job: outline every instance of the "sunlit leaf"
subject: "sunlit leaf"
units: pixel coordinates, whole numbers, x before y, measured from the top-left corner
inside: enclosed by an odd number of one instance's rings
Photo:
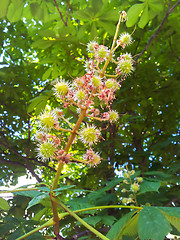
[[[148,23],[149,19],[149,14],[148,7],[147,4],[143,11],[142,15],[138,24],[138,25],[140,28],[144,28],[147,23]]]
[[[142,3],[140,4],[136,4],[132,5],[130,9],[128,10],[127,15],[128,19],[126,23],[127,27],[131,27],[135,25],[138,20],[140,14],[143,9],[144,9],[145,5]]]
[[[1,3],[0,7],[0,18],[1,18],[5,17],[8,9],[8,7],[10,0],[1,0],[1,1],[0,5]]]
[[[3,211],[7,211],[11,208],[10,207],[7,201],[1,197],[0,198],[0,209],[5,210]]]
[[[27,209],[31,208],[33,206],[43,202],[43,203],[49,199],[49,194],[47,193],[45,194],[39,194],[39,195],[34,197],[29,203]]]

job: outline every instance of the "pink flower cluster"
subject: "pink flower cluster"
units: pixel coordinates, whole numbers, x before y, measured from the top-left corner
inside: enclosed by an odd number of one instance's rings
[[[127,33],[122,33],[117,41],[117,34],[114,40],[111,49],[103,45],[99,45],[96,41],[92,41],[87,44],[87,48],[89,59],[85,61],[85,67],[86,73],[81,77],[77,77],[72,83],[68,82],[63,79],[58,79],[54,81],[54,94],[61,104],[63,104],[63,108],[66,108],[70,106],[75,106],[79,112],[85,111],[84,116],[85,117],[93,118],[97,120],[115,122],[119,119],[118,111],[112,110],[112,103],[115,98],[115,93],[120,87],[120,82],[117,78],[121,77],[122,82],[128,74],[130,74],[133,69],[133,62],[131,54],[127,53],[122,54],[115,59],[115,52],[118,47],[124,48],[132,43],[131,35]],[[89,122],[82,129],[80,126],[80,131],[73,126],[67,119],[64,119],[63,110],[55,109],[52,111],[46,111],[39,116],[39,126],[40,130],[37,135],[39,134],[38,140],[40,144],[38,149],[39,153],[39,156],[46,158],[55,158],[66,163],[70,162],[71,154],[68,154],[62,149],[61,144],[62,139],[59,139],[59,135],[58,132],[62,131],[67,132],[76,133],[76,139],[80,139],[89,148],[83,158],[85,162],[91,165],[96,165],[102,161],[99,154],[94,152],[91,147],[100,139],[100,129],[97,128]],[[107,74],[107,67],[109,63],[115,64],[114,71],[113,69],[114,75]],[[70,126],[70,129],[64,129],[60,127],[59,120],[62,119]],[[126,13],[123,11],[120,16],[120,22],[127,21]],[[73,143],[74,139],[69,142]]]

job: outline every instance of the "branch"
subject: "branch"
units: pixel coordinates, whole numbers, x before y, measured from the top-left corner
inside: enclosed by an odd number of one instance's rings
[[[42,182],[42,181],[39,177],[35,172],[33,168],[31,166],[29,162],[30,145],[31,132],[30,129],[31,125],[30,124],[30,118],[28,121],[28,141],[26,155],[25,160],[27,169],[29,170],[33,177],[34,176],[38,182]]]
[[[56,172],[55,168],[54,168],[50,166],[46,163],[38,160],[35,158],[29,158],[29,160],[36,162],[37,162],[38,165],[41,165],[50,169],[51,171]]]
[[[21,163],[13,161],[3,159],[0,155],[0,161],[6,164],[10,164],[16,166],[20,166],[25,168],[25,165]]]
[[[38,182],[42,182],[42,181],[34,171],[31,166],[29,162],[28,156],[30,151],[30,149],[27,150],[27,152],[26,157],[24,157],[14,149],[10,147],[5,137],[3,132],[2,131],[2,136],[4,139],[4,143],[2,142],[0,142],[0,146],[1,145],[5,147],[10,150],[10,152],[14,153],[16,155],[25,161],[26,165],[26,167],[24,164],[24,167],[28,169],[31,173],[33,177],[34,176]],[[30,132],[28,138],[29,139],[30,137]],[[20,167],[20,164],[19,165]]]
[[[150,37],[152,38],[150,38],[148,43],[145,47],[140,54],[138,54],[135,60],[136,63],[137,61],[144,53],[148,48],[153,40],[154,40],[159,33],[164,24],[167,19],[169,15],[180,2],[180,0],[174,4],[174,5],[171,9],[170,6],[171,0],[169,0],[169,5],[168,10],[164,18],[159,27],[155,33],[155,34]]]
[[[69,0],[67,6],[67,10],[66,23],[67,25],[69,12],[70,1],[71,0]]]
[[[66,237],[66,240],[75,240],[80,239],[78,238],[85,236],[90,235],[93,233],[89,230],[86,230],[82,232],[74,235],[73,237],[69,239],[70,238],[67,239]],[[110,227],[108,228],[102,228],[98,231],[103,234],[107,233],[110,229]]]
[[[57,0],[54,0],[56,7],[60,15],[61,19],[66,27],[67,27],[67,22],[64,21],[62,14],[60,10],[56,1]],[[68,17],[68,16],[67,15],[67,17]]]
[[[34,98],[37,97],[47,89],[50,85],[49,82],[43,89],[34,96]]]

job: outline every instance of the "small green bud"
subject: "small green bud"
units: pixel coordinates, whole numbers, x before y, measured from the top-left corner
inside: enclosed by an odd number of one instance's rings
[[[125,179],[124,178],[123,183],[128,184],[130,183]]]
[[[123,173],[124,178],[128,178],[129,176],[130,175],[126,172]]]
[[[122,189],[121,192],[123,193],[127,192],[127,189]]]
[[[128,199],[127,198],[123,198],[122,200],[122,204],[127,204],[128,203]]]
[[[142,183],[143,179],[142,177],[136,177],[136,181],[139,183]]]
[[[138,192],[139,190],[139,185],[135,183],[131,185],[131,190],[134,192]]]

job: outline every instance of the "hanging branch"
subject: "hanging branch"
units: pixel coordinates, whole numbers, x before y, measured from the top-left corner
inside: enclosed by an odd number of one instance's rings
[[[167,19],[169,15],[177,6],[180,2],[180,0],[174,4],[175,5],[171,8],[170,9],[171,0],[169,0],[169,5],[168,10],[164,18],[159,27],[155,33],[155,34],[150,37],[152,38],[150,38],[148,43],[142,51],[142,52],[138,54],[135,60],[136,63],[137,61],[144,53],[148,48],[153,40],[156,38],[160,31]]]
[[[67,6],[67,10],[66,21],[66,25],[68,21],[69,12],[70,0],[69,0]]]
[[[56,7],[60,15],[61,19],[66,27],[67,27],[67,22],[68,15],[67,13],[66,23],[63,18],[62,13],[59,8],[57,3],[56,0],[54,0]],[[69,9],[69,3],[68,5],[68,9]],[[68,11],[69,10],[67,10],[67,11]]]
[[[28,142],[26,154],[25,161],[27,169],[29,170],[33,177],[35,177],[38,182],[42,182],[42,181],[39,177],[34,171],[34,170],[31,166],[29,162],[30,145],[30,140],[31,134],[30,127],[31,127],[30,123],[30,119],[28,119]]]

